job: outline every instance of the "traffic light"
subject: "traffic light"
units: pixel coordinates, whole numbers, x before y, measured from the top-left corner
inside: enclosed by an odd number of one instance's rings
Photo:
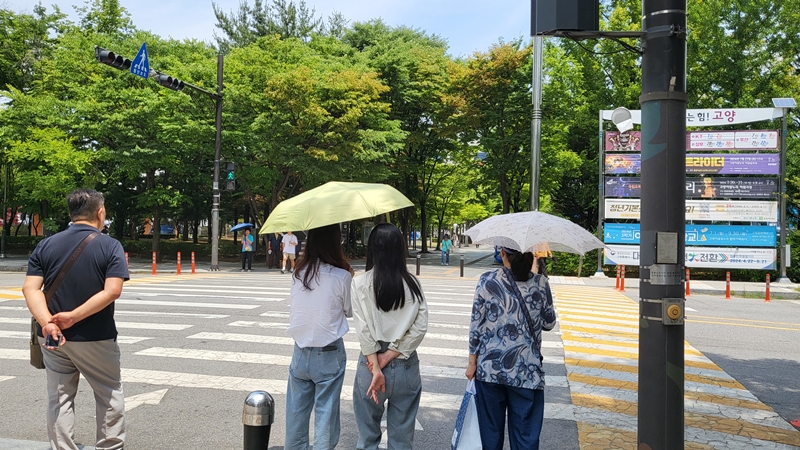
[[[131,60],[124,57],[106,49],[99,47],[95,47],[95,54],[97,61],[115,68],[121,70],[129,71],[132,64]]]
[[[226,179],[226,190],[231,191],[235,190],[235,162],[226,162],[225,168],[226,172],[225,181]]]
[[[159,73],[156,78],[158,83],[162,86],[178,91],[182,90],[185,86],[184,82],[176,78],[163,74]]]

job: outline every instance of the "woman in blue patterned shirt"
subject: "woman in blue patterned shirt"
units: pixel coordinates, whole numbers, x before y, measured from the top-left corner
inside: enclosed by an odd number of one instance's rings
[[[550,330],[556,325],[556,315],[547,278],[530,272],[534,261],[533,254],[500,247],[504,267],[484,274],[480,277],[474,298],[469,337],[469,361],[466,373],[467,378],[476,380],[476,394],[475,398],[483,450],[503,450],[505,419],[508,413],[508,430],[511,450],[538,450],[544,411],[544,375],[541,352],[541,332]]]

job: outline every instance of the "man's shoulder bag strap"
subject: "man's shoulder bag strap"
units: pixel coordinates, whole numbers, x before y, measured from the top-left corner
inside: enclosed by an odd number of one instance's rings
[[[92,232],[83,239],[71,256],[66,262],[52,283],[45,290],[45,298],[48,305],[53,296],[66,276],[70,271],[75,262],[80,256],[84,250],[92,240],[101,233],[96,232]]]
[[[71,256],[60,270],[56,278],[45,290],[45,299],[49,309],[50,301],[64,279],[69,272],[76,261],[91,241],[101,233],[96,232],[92,232],[83,239]],[[32,317],[31,322],[31,327],[30,352],[31,356],[30,361],[31,365],[38,369],[45,369],[41,348],[37,341],[37,324],[36,319]]]

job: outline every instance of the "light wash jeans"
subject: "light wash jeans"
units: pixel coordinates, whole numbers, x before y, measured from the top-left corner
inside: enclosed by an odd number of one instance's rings
[[[367,367],[365,356],[360,354],[355,380],[353,398],[355,416],[359,434],[356,449],[361,450],[377,450],[381,440],[381,431],[380,422],[388,399],[387,422],[388,450],[412,450],[416,418],[422,391],[418,357],[415,351],[408,359],[393,359],[383,370],[386,382],[386,393],[378,392],[379,405],[365,395],[372,381],[372,376]]]
[[[315,416],[314,431],[314,450],[331,450],[337,445],[340,435],[340,396],[346,368],[346,352],[341,338],[329,345],[336,349],[324,351],[328,347],[315,347],[301,348],[295,344],[294,351],[289,371],[286,406],[286,432],[284,450],[309,450],[309,427],[310,417],[313,407]]]
[[[449,252],[447,251],[442,251],[442,264],[449,264]]]

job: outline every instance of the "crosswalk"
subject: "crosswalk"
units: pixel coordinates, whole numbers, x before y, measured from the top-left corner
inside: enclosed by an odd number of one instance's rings
[[[284,333],[288,325],[290,277],[273,273],[221,273],[187,277],[165,276],[137,278],[127,283],[115,307],[123,361],[123,377],[129,402],[152,417],[159,417],[159,404],[169,403],[172,389],[190,390],[200,403],[211,392],[247,392],[264,389],[276,397],[277,430],[286,419],[282,405],[294,341]],[[553,285],[560,325],[552,332],[543,333],[543,352],[547,386],[544,433],[565,422],[574,430],[574,442],[562,435],[562,448],[599,449],[636,448],[638,336],[638,308],[635,302],[611,289],[584,286],[575,283]],[[685,346],[686,447],[692,449],[790,449],[800,445],[800,433],[688,342]],[[416,441],[421,449],[446,449],[465,386],[464,370],[467,358],[467,341],[474,282],[456,278],[434,277],[421,279],[430,314],[428,334],[419,349],[423,390]],[[0,361],[0,399],[10,395],[40,395],[41,384],[32,389],[27,347],[29,316],[18,287],[0,288]],[[353,382],[359,345],[352,331],[344,337],[349,361],[342,396],[343,422],[352,421]],[[355,428],[343,423],[342,449],[355,441]],[[282,445],[282,432],[275,431],[271,443]],[[19,439],[43,439],[39,436],[13,436]],[[232,443],[221,448],[233,448],[239,445]]]

